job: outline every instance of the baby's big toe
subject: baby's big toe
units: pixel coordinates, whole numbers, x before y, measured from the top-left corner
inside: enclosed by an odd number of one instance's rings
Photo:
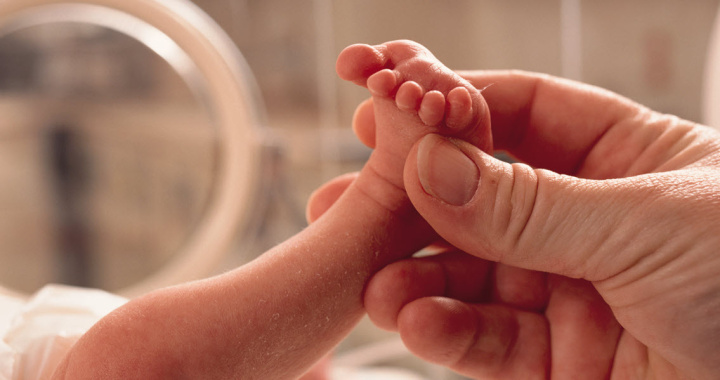
[[[344,49],[339,55],[336,64],[336,71],[341,79],[353,82],[360,85],[365,86],[368,78],[373,74],[383,69],[386,63],[386,58],[377,49],[372,46],[364,44],[355,44]]]

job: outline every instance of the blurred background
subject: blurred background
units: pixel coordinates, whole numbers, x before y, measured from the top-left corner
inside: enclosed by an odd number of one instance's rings
[[[702,88],[707,48],[719,1],[715,0],[682,1],[678,0],[542,0],[463,0],[443,1],[417,0],[254,0],[194,0],[226,30],[245,56],[259,85],[267,112],[267,125],[282,141],[284,163],[283,190],[300,212],[312,190],[325,181],[343,172],[359,169],[369,153],[355,138],[350,129],[351,116],[358,103],[367,97],[367,90],[339,80],[334,71],[335,58],[344,47],[357,42],[373,44],[395,39],[412,39],[428,47],[440,60],[452,69],[517,69],[541,72],[582,81],[610,89],[657,110],[698,122],[702,121]],[[288,235],[280,230],[267,236],[269,245]],[[281,224],[298,219],[280,215]],[[282,229],[277,223],[270,228]]]
[[[370,151],[355,140],[349,124],[355,106],[367,96],[366,90],[339,80],[334,71],[335,57],[344,46],[360,42],[372,44],[402,38],[419,41],[452,69],[523,69],[576,79],[610,89],[657,110],[702,123],[702,103],[705,61],[719,0],[541,0],[462,0],[444,1],[412,0],[194,0],[229,36],[248,62],[250,80],[257,83],[259,91],[257,106],[270,159],[258,163],[271,179],[259,185],[258,206],[249,232],[243,230],[217,272],[239,265],[304,228],[304,205],[311,191],[334,176],[361,168]],[[91,25],[66,24],[34,27],[0,36],[0,285],[29,294],[51,281],[116,291],[142,279],[169,262],[192,234],[211,198],[217,170],[219,132],[207,106],[168,63],[134,39],[118,32]],[[363,326],[350,344],[361,344],[385,335]]]

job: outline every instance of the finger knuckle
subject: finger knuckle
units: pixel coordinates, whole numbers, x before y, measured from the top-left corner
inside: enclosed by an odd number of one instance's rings
[[[525,164],[516,163],[511,165],[511,169],[505,179],[501,180],[498,187],[492,224],[495,230],[495,234],[502,246],[500,250],[504,252],[516,249],[523,236],[527,230],[537,203],[538,189],[540,183],[538,171]]]

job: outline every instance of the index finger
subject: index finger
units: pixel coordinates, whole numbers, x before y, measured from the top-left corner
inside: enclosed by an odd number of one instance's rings
[[[494,142],[497,149],[507,151],[519,159],[535,167],[540,167],[566,174],[577,174],[589,154],[611,129],[622,128],[636,129],[638,116],[647,109],[621,96],[593,86],[545,75],[518,71],[466,71],[459,73],[476,87],[482,89],[482,93],[490,109]],[[625,157],[628,162],[635,157]]]

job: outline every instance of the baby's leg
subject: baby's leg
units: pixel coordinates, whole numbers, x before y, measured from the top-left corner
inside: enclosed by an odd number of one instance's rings
[[[465,138],[486,149],[490,148],[488,112],[478,92],[446,68],[423,48],[409,41],[375,46],[351,46],[339,56],[338,67],[341,76],[367,86],[373,91],[377,118],[376,149],[366,167],[333,206],[314,223],[294,237],[267,252],[251,263],[220,276],[158,291],[132,301],[100,321],[80,339],[57,372],[55,379],[171,379],[190,378],[294,379],[299,376],[343,339],[363,315],[362,297],[365,285],[374,273],[387,264],[410,255],[431,242],[434,233],[414,210],[402,189],[402,174],[405,158],[413,144],[423,135],[436,132]]]

